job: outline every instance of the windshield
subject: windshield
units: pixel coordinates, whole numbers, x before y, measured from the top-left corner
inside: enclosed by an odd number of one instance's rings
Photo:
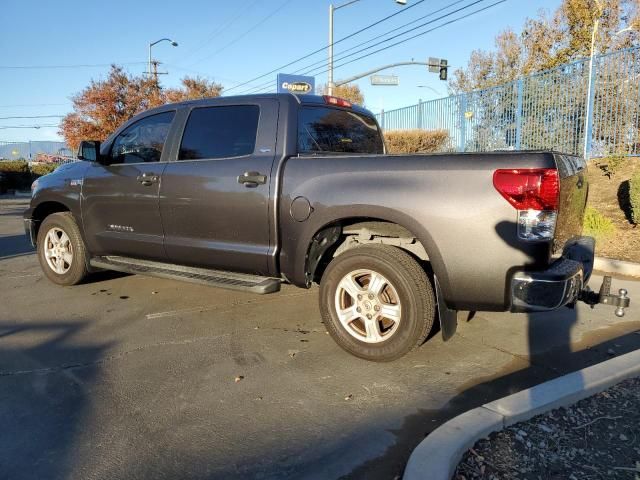
[[[382,138],[376,122],[372,117],[351,111],[325,107],[304,107],[300,109],[298,124],[298,152],[303,153],[318,153],[316,152],[379,154],[385,153]]]

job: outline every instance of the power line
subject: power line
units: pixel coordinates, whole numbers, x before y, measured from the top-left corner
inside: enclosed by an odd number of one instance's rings
[[[366,47],[360,49],[347,55],[340,56],[341,54],[346,52],[346,50],[338,54],[338,58],[334,60],[334,63],[338,61],[343,60],[390,41],[422,28],[426,26],[448,17],[463,10],[487,0],[476,0],[471,3],[426,22],[385,39]],[[326,72],[329,70],[318,71],[327,67],[328,63],[324,60],[321,66],[302,71],[303,74],[313,74],[315,75]],[[446,6],[427,15],[423,18],[430,16],[461,2],[457,1]],[[371,39],[350,49],[357,48],[371,41]],[[404,28],[407,24],[398,28]],[[390,31],[382,35],[387,35]],[[409,40],[414,37],[406,39]]]
[[[57,124],[42,124],[40,125],[26,125],[4,126],[0,126],[0,129],[4,130],[5,129],[25,129],[23,128],[31,129],[50,128],[55,127],[59,127],[59,125]]]
[[[285,0],[281,5],[264,18],[250,28],[246,31],[222,47],[210,54],[204,57],[197,61],[191,63],[190,65],[192,65],[205,61],[230,47],[270,19],[271,18],[278,13],[293,0]]]
[[[423,27],[471,6],[478,2],[473,3],[428,22],[426,22],[418,26],[396,35],[385,39],[375,44],[357,51],[350,55],[340,56],[348,52],[386,36],[396,31],[448,9],[467,0],[458,0],[429,13],[412,21],[395,28],[340,52],[336,56],[335,62],[374,47],[410,32]],[[297,70],[293,73],[300,73],[307,74],[319,69],[323,68],[328,65],[327,60],[321,60],[308,65]],[[266,85],[271,85],[271,81],[252,87],[240,93],[250,93],[255,90],[262,90]],[[317,65],[319,67],[310,68]]]
[[[480,3],[487,1],[488,0],[476,0],[468,4],[436,18],[409,29],[366,47],[338,58],[333,62],[343,60],[390,41],[434,23]],[[309,73],[319,68],[314,68],[304,73]],[[415,35],[406,39],[407,40],[415,38]],[[391,46],[399,44],[398,43],[391,45]]]
[[[195,53],[200,50],[208,43],[218,35],[230,27],[234,23],[244,15],[246,11],[250,11],[253,6],[257,4],[259,0],[255,0],[248,5],[244,5],[236,12],[239,12],[238,15],[233,18],[229,21],[219,26],[207,35],[206,39],[198,44],[195,48],[188,51],[182,56],[181,60],[184,60]]]
[[[124,66],[144,64],[146,65],[147,62],[130,62],[120,63],[112,62],[114,63],[102,64],[85,64],[63,65],[0,65],[0,69],[63,69],[84,68],[109,67],[114,64]]]
[[[15,119],[29,119],[50,118],[62,118],[65,116],[63,115],[38,115],[34,116],[14,116],[0,117],[0,120]]]
[[[335,69],[344,66],[375,54],[401,44],[439,29],[457,22],[487,10],[499,4],[506,2],[508,0],[498,0],[498,1],[469,13],[448,21],[430,29],[412,36],[406,39],[397,42],[361,56],[336,66]],[[325,73],[328,69],[318,73]]]
[[[54,106],[65,106],[71,103],[72,102],[68,102],[66,103],[47,103],[19,104],[10,104],[0,105],[0,108],[8,108],[29,107],[33,107]]]
[[[227,91],[230,91],[248,84],[272,74],[292,65],[312,56],[329,48],[329,44],[314,51],[288,63],[266,73],[228,89]],[[333,45],[340,43],[361,33],[381,23],[407,11],[417,6],[426,0],[419,0],[409,6],[405,7],[400,10],[373,23],[364,27],[361,29],[338,40],[334,41]]]
[[[168,67],[179,70],[179,71],[190,72],[200,76],[204,77],[213,81],[221,80],[222,81],[236,84],[241,83],[240,81],[216,75],[210,75],[198,70],[196,70],[189,68],[183,67],[173,64],[167,63],[163,63]]]
[[[401,25],[386,32],[381,35],[378,35],[366,41],[339,52],[336,54],[337,60],[347,57],[342,57],[343,54],[351,51],[357,48],[375,41],[378,40],[403,28],[418,22],[450,8],[468,0],[457,0],[445,6],[435,10],[425,15],[405,24]],[[294,73],[299,73],[305,71],[313,67],[327,64],[327,60],[322,60],[301,68]],[[380,44],[398,37],[391,37],[377,43]],[[428,24],[428,22],[414,28],[420,28]],[[397,34],[399,36],[410,31],[410,30]],[[378,44],[367,47],[368,48],[373,48]],[[456,11],[450,12],[451,14],[456,13]]]
[[[506,2],[508,0],[498,0],[498,1],[469,13],[443,23],[430,29],[407,38],[356,58],[343,63],[334,67],[336,69],[347,65],[380,52],[401,44],[432,32],[439,29],[457,22],[487,10],[499,4]],[[318,74],[325,73],[329,70],[327,69],[317,73]]]

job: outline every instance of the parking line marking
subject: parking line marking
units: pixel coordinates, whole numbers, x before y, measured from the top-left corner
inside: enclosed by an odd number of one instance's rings
[[[146,315],[146,319],[156,319],[166,317],[181,315],[181,314],[198,313],[203,312],[207,310],[210,310],[217,307],[193,307],[191,308],[181,309],[162,312],[152,313]]]

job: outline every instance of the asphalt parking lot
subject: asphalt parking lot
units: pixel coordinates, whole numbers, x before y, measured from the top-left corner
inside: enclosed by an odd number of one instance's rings
[[[616,319],[611,308],[582,306],[543,315],[480,314],[460,323],[458,334],[446,344],[435,334],[421,348],[399,361],[380,365],[362,361],[340,350],[325,332],[316,306],[318,288],[306,291],[287,286],[278,294],[259,296],[146,277],[106,273],[97,274],[89,283],[69,288],[56,287],[42,277],[38,262],[23,234],[21,216],[27,201],[0,199],[0,478],[15,479],[181,478],[334,479],[392,479],[400,475],[411,450],[425,435],[452,416],[501,396],[640,347],[640,307],[631,308],[624,319]],[[633,302],[640,301],[640,282],[614,279],[614,288],[627,287]],[[595,276],[591,286],[600,286]]]

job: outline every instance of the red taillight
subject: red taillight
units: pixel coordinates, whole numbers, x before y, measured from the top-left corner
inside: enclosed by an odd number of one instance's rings
[[[493,183],[497,191],[511,204],[518,210],[558,210],[559,186],[558,173],[556,169],[501,169],[494,172]]]
[[[325,103],[332,105],[348,108],[352,108],[352,104],[348,101],[344,99],[327,95],[323,96]]]

